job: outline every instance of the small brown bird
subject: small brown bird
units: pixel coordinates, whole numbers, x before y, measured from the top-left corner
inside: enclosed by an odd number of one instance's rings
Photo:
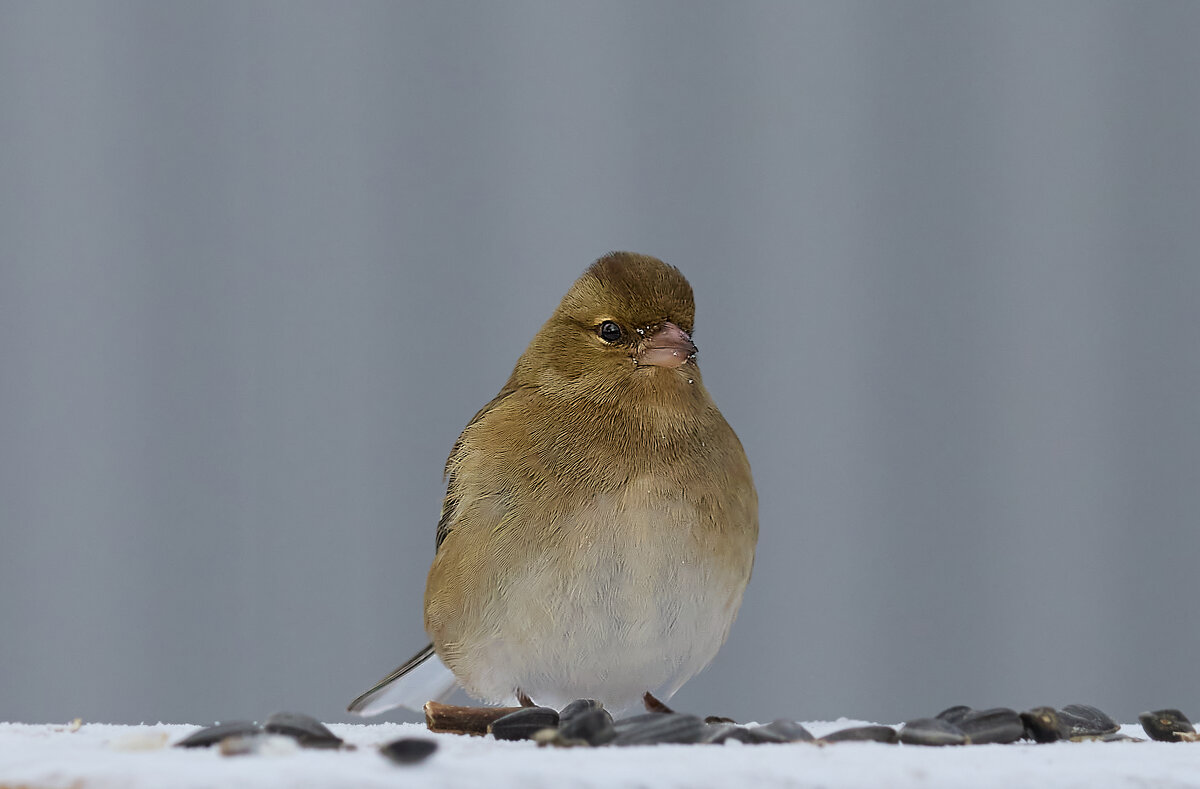
[[[447,490],[437,531],[437,548],[425,592],[425,627],[433,643],[353,702],[348,710],[365,715],[445,697],[457,683],[473,696],[493,704],[525,699],[557,708],[576,698],[595,698],[614,712],[637,707],[646,691],[665,701],[712,660],[730,629],[751,573],[757,534],[757,497],[745,451],[703,386],[692,340],[694,308],[691,286],[678,270],[653,257],[617,251],[598,260],[577,280],[520,358],[506,385],[466,426],[446,462]]]

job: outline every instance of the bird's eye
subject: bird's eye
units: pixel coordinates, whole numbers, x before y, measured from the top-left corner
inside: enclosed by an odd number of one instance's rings
[[[619,325],[612,321],[605,321],[599,326],[597,331],[600,337],[607,342],[614,343],[621,339],[622,335],[622,331]]]

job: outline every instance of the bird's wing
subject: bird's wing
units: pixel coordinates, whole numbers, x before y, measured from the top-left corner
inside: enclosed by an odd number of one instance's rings
[[[442,700],[450,695],[456,685],[455,677],[436,654],[431,643],[348,705],[348,711],[361,715],[372,715],[397,707],[404,707],[419,711],[427,700]],[[449,456],[445,469],[447,488],[437,529],[436,546],[440,547],[455,525],[459,503],[462,493],[455,474],[456,462],[464,451],[463,438],[461,434]],[[510,382],[471,419],[463,434],[519,388]]]
[[[436,548],[439,549],[449,533],[453,529],[461,494],[454,470],[458,459],[463,450],[463,437],[470,428],[481,420],[505,399],[517,391],[518,387],[511,381],[471,419],[456,442],[447,460],[444,473],[447,485],[436,533]]]
[[[429,644],[419,652],[353,701],[347,708],[349,712],[364,716],[374,715],[396,707],[404,707],[418,712],[428,700],[443,701],[456,687],[455,677],[434,653],[433,645]]]

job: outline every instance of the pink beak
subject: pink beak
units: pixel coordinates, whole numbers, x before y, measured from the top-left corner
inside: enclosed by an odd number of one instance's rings
[[[639,365],[669,367],[674,368],[682,365],[698,351],[687,332],[670,322],[664,322],[655,333],[641,343],[635,359]]]

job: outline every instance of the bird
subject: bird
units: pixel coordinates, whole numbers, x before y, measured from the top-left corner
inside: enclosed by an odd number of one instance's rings
[[[446,487],[424,599],[424,625],[431,643],[348,705],[349,712],[371,716],[399,706],[419,710],[427,700],[443,700],[458,686],[485,704],[531,704],[560,707],[577,698],[596,699],[612,712],[636,710],[647,692],[664,702],[711,661],[728,635],[752,572],[758,529],[757,494],[744,448],[703,385],[693,337],[695,308],[691,285],[678,269],[652,256],[614,251],[590,264],[526,348],[500,392],[471,419],[454,445],[443,469]]]

